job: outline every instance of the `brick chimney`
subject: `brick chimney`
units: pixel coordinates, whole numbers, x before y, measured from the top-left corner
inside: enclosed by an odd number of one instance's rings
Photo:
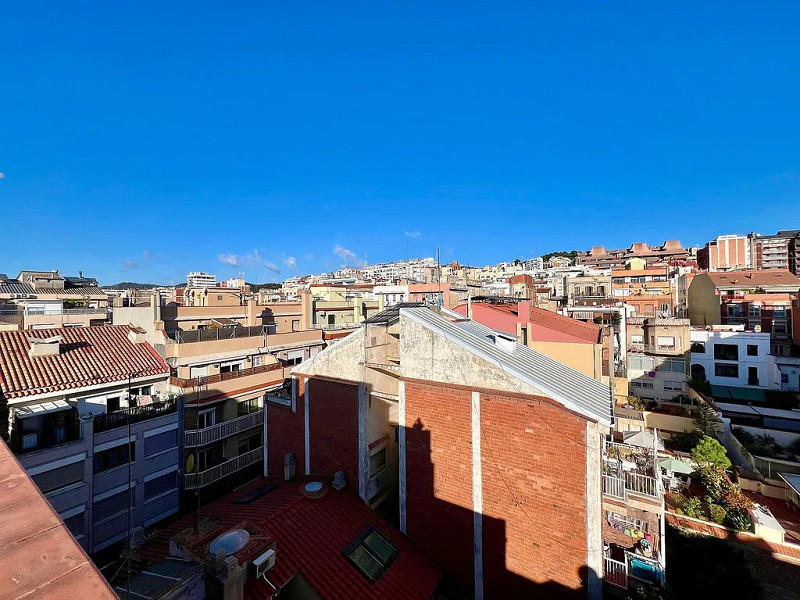
[[[59,355],[62,338],[61,336],[53,336],[48,338],[33,338],[29,337],[30,347],[28,353],[30,357]]]

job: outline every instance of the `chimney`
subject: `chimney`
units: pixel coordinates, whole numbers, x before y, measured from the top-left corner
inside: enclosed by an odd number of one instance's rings
[[[83,271],[81,270],[79,270],[79,278],[83,279]]]
[[[128,333],[128,338],[131,343],[137,344],[146,342],[146,330],[139,327],[131,326]]]
[[[35,338],[29,337],[30,347],[28,353],[29,357],[37,357],[58,355],[60,352],[60,344],[62,340],[62,336],[54,336],[47,338]]]

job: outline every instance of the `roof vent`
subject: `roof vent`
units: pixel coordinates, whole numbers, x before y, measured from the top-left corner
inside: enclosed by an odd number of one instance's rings
[[[321,482],[313,481],[306,484],[303,489],[301,493],[305,496],[312,499],[320,498],[324,496],[327,492],[327,488]]]
[[[28,353],[30,357],[41,356],[47,356],[58,355],[60,351],[60,343],[62,340],[62,336],[54,336],[46,338],[37,338],[27,337],[30,344],[29,352]]]
[[[236,529],[227,532],[219,536],[210,543],[209,552],[212,556],[220,552],[226,556],[233,554],[240,551],[249,543],[250,535],[246,530],[240,529]]]
[[[511,354],[513,354],[517,343],[516,338],[507,334],[495,333],[489,337],[496,347],[498,347]]]

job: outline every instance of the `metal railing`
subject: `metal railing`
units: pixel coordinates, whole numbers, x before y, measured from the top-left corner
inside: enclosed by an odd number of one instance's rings
[[[235,379],[252,375],[274,371],[281,371],[285,368],[279,363],[273,363],[275,364],[263,365],[207,376],[201,376],[187,379],[176,377],[170,377],[170,384],[184,388],[204,387],[212,384]]]
[[[168,337],[177,343],[192,343],[242,338],[252,337],[266,335],[273,333],[276,325],[259,325],[255,326],[243,326],[223,327],[189,330],[185,331],[179,330],[171,330],[167,332]],[[214,317],[208,317],[210,320]]]
[[[755,467],[763,476],[769,479],[779,479],[778,473],[784,473],[800,475],[800,463],[789,461],[758,456],[752,456],[753,462]]]
[[[326,330],[330,331],[337,330],[351,329],[355,329],[361,326],[361,322],[351,322],[349,323],[339,323],[331,324],[317,323],[313,325],[314,329]]]
[[[605,559],[605,564],[604,579],[611,584],[620,587],[627,589],[628,585],[628,571],[627,562],[618,561],[607,557]]]
[[[130,423],[137,423],[142,421],[167,415],[176,412],[178,403],[176,399],[172,399],[143,406],[129,408],[109,413],[96,415],[94,418],[94,432],[97,433],[120,427],[127,426],[130,418]]]
[[[648,476],[632,472],[624,472],[624,476],[625,488],[627,492],[631,492],[656,498],[660,498],[658,481],[653,477]]]
[[[622,478],[607,474],[603,474],[603,494],[621,499],[625,499],[625,480]]]
[[[263,409],[247,415],[246,415],[206,428],[198,430],[185,430],[185,447],[203,446],[248,429],[258,427],[263,425]]]
[[[204,487],[257,462],[263,459],[263,447],[260,447],[238,456],[204,471],[196,473],[189,473],[184,475],[184,485],[185,489],[194,489]]]
[[[41,316],[75,315],[88,314],[106,314],[110,312],[110,309],[105,307],[91,308],[74,308],[40,309],[28,307],[26,308],[10,309],[6,308],[0,309],[0,315]]]

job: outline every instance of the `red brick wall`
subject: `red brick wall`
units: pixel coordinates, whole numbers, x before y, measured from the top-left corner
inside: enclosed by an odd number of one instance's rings
[[[311,473],[331,476],[336,470],[345,470],[351,485],[358,486],[358,386],[314,379],[310,383],[310,439]]]
[[[470,392],[461,390],[405,382],[406,416],[407,534],[436,560],[445,566],[449,574],[464,591],[471,595],[474,582],[472,489]]]
[[[553,597],[575,597],[586,575],[585,450],[585,420],[549,403],[497,395],[481,395],[484,594],[488,597],[529,597],[538,593]],[[446,567],[449,574],[467,594],[473,593],[474,577],[472,491],[471,394],[466,390],[406,382],[407,471],[407,520],[409,536]]]
[[[578,590],[584,577],[587,553],[586,534],[586,494],[585,420],[563,409],[542,401],[528,401],[506,396],[481,394],[483,502],[484,522],[484,573],[487,598],[508,590],[515,590],[522,593],[529,588],[525,581],[561,583],[563,593],[552,593],[553,597],[569,595],[569,590]],[[491,533],[492,523],[505,523],[505,539]]]
[[[270,476],[283,476],[283,464],[285,453],[292,452],[295,456],[296,474],[300,477],[304,472],[305,457],[304,426],[304,383],[302,379],[297,379],[297,391],[296,412],[292,412],[291,407],[285,407],[266,402],[267,417],[268,455],[268,472]]]

